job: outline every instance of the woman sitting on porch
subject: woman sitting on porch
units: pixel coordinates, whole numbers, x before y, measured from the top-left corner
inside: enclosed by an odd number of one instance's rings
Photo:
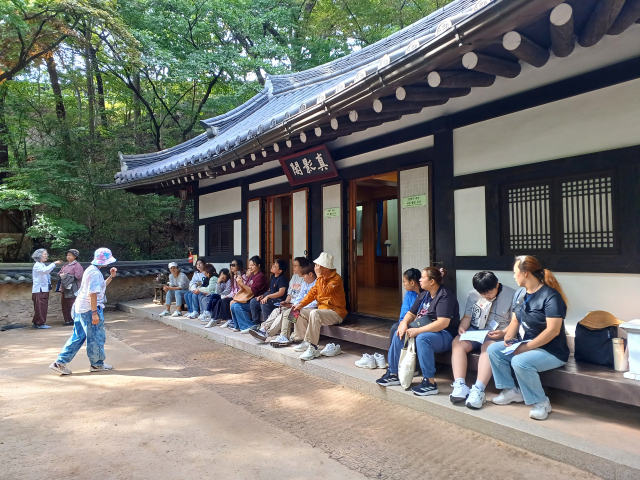
[[[513,311],[511,323],[507,329],[503,342],[496,342],[487,348],[496,387],[503,390],[500,394],[492,399],[494,404],[501,405],[524,401],[526,405],[531,405],[530,418],[540,420],[546,419],[552,410],[549,400],[542,387],[539,373],[566,365],[570,354],[567,342],[564,320],[566,316],[567,308],[566,296],[552,272],[544,268],[534,256],[517,256],[514,267],[514,278],[521,288],[517,290],[513,299]],[[524,330],[524,339],[520,341],[518,333],[521,325]],[[515,351],[504,352],[511,345],[518,345]],[[520,388],[516,387],[511,368],[515,373]]]
[[[202,285],[194,290],[194,299],[198,306],[198,310],[204,312],[209,300],[210,293],[215,292],[215,287],[218,280],[218,275],[214,266],[210,264],[206,264],[203,271],[205,277],[202,282]],[[204,313],[199,316],[200,321],[205,319]],[[198,315],[196,315],[190,318],[194,318]]]
[[[215,298],[210,304],[208,308],[211,313],[211,317],[219,322],[221,322],[220,327],[236,328],[232,319],[231,308],[231,302],[233,301],[233,297],[240,291],[240,287],[237,281],[238,277],[243,278],[245,274],[243,270],[243,262],[239,259],[235,259],[230,264],[230,292],[226,295],[222,295],[218,302]]]
[[[172,302],[175,294],[176,305],[177,309],[172,316],[182,316],[182,306],[184,302],[184,295],[188,292],[189,280],[183,272],[181,272],[176,262],[172,262],[168,264],[170,272],[169,279],[169,284],[163,287],[166,293],[166,310],[159,314],[162,316],[167,316],[171,315],[170,308]]]
[[[201,285],[205,277],[204,274],[205,261],[199,258],[196,263],[196,269],[189,283],[189,291],[185,295],[185,300],[188,310],[187,318],[197,318],[199,311],[199,303],[195,299],[194,291]]]
[[[458,304],[455,292],[442,284],[443,280],[442,272],[434,267],[427,267],[422,272],[420,285],[424,291],[419,294],[411,309],[400,324],[397,332],[392,341],[388,355],[388,371],[376,382],[383,387],[401,384],[398,375],[398,366],[405,335],[411,338],[415,338],[417,356],[423,376],[421,384],[412,388],[413,393],[421,396],[438,394],[438,389],[435,380],[435,353],[450,351],[453,339],[457,333],[460,321]]]
[[[268,283],[266,275],[262,272],[262,259],[256,255],[249,260],[249,266],[246,277],[238,277],[236,280],[240,288],[240,290],[232,302],[231,309],[232,317],[236,325],[235,330],[248,333],[250,327],[259,322],[260,319],[252,319],[250,305],[251,298],[260,296],[268,289]]]
[[[200,308],[204,312],[199,318],[204,321],[209,320],[205,328],[209,328],[217,323],[217,319],[211,315],[212,308],[224,297],[226,297],[231,292],[231,282],[229,269],[223,268],[219,273],[218,279],[212,289],[211,281],[209,284],[209,290],[211,293],[207,296],[202,298]]]

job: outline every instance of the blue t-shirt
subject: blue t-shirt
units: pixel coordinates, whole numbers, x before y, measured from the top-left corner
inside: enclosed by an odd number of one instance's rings
[[[415,291],[407,291],[405,295],[400,314],[399,321],[403,320],[407,312],[409,312],[415,301],[418,295]]]
[[[281,288],[285,288],[285,293],[280,297],[272,298],[271,301],[277,302],[285,300],[287,295],[287,289],[289,283],[287,277],[281,274],[276,277],[275,275],[271,277],[269,291],[265,294],[273,294],[278,292]]]
[[[524,330],[524,340],[533,340],[547,328],[547,318],[563,318],[560,332],[556,337],[546,344],[539,347],[565,362],[568,360],[570,352],[568,347],[564,322],[567,310],[566,305],[559,292],[544,284],[540,289],[532,294],[527,294],[525,288],[520,288],[514,296],[513,309],[517,318]]]

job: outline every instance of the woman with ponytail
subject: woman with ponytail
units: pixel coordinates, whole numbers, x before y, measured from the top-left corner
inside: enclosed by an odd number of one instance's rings
[[[569,358],[569,351],[564,323],[567,309],[566,297],[560,285],[552,272],[544,268],[534,256],[516,256],[514,267],[514,278],[521,288],[516,291],[513,302],[513,316],[504,338],[504,343],[497,342],[489,346],[488,352],[496,387],[503,391],[491,401],[502,406],[514,402],[523,402],[527,405],[533,405],[530,414],[531,419],[544,420],[552,410],[549,400],[541,385],[539,373],[563,366]],[[524,331],[522,342],[513,353],[503,353],[506,347],[519,341],[517,336],[521,325]],[[521,388],[517,388],[511,372],[512,367]]]

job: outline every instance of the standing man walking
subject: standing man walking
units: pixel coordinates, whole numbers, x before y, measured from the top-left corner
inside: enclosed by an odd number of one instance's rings
[[[106,300],[105,291],[107,286],[116,275],[117,269],[111,268],[109,277],[105,280],[99,269],[116,261],[109,249],[105,248],[100,248],[95,251],[93,263],[84,272],[81,285],[72,312],[74,320],[74,329],[71,336],[63,348],[56,361],[51,364],[50,368],[58,372],[62,375],[68,375],[72,373],[66,366],[75,356],[86,340],[87,344],[86,350],[90,361],[90,372],[97,372],[110,370],[114,367],[104,363],[105,357],[104,347],[105,339],[104,318],[103,311]]]

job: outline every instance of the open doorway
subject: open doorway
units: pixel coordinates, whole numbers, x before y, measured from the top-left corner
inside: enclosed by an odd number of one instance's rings
[[[351,265],[351,287],[351,305],[358,313],[388,318],[397,318],[401,305],[401,298],[399,276],[399,262],[398,175],[396,171],[389,173],[350,181],[350,224],[352,248]]]
[[[267,216],[266,229],[266,247],[265,270],[267,273],[270,267],[276,259],[282,259],[287,261],[291,266],[293,253],[292,220],[292,194],[286,194],[284,195],[268,197],[266,200],[266,212]],[[290,268],[283,273],[290,278]]]

